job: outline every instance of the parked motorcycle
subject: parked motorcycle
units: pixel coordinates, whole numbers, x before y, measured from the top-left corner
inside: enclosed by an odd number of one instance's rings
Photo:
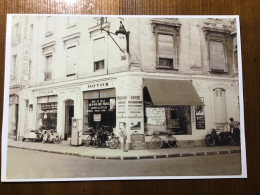
[[[233,135],[230,131],[227,130],[227,128],[223,129],[217,128],[212,128],[208,134],[206,135],[205,140],[206,144],[211,147],[217,145],[224,144],[228,145],[232,145],[234,144]]]
[[[34,141],[34,142],[38,142],[42,141],[42,133],[38,130],[31,130],[27,132],[22,139],[23,142],[27,140]]]
[[[47,142],[52,143],[59,144],[61,140],[61,134],[54,132],[54,130],[50,129],[52,130],[43,130],[42,133],[42,143],[46,143]]]

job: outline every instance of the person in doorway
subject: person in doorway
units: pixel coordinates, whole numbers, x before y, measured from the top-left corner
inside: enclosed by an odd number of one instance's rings
[[[234,121],[234,119],[232,117],[228,120],[230,120],[230,131],[233,133],[234,145],[239,145],[240,143],[240,130],[239,125],[240,125],[238,121]]]

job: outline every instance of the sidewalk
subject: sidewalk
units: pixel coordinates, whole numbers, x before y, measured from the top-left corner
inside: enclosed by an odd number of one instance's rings
[[[186,147],[168,148],[158,149],[136,150],[130,150],[127,152],[125,152],[121,149],[97,148],[82,146],[77,147],[68,145],[66,142],[61,142],[60,144],[48,143],[27,142],[8,140],[8,147],[26,149],[30,150],[46,152],[84,157],[94,159],[109,159],[126,160],[149,159],[161,158],[178,157],[196,156],[217,155],[221,155],[233,153],[240,153],[240,146],[226,146],[204,147]]]

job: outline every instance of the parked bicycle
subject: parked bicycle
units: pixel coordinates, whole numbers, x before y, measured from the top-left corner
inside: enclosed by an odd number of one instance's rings
[[[155,132],[154,131],[153,136],[150,143],[152,148],[157,149],[162,148],[163,145],[167,146],[171,148],[173,148],[177,147],[177,141],[175,137],[174,137],[172,133],[159,132]],[[166,135],[165,139],[164,139],[160,136],[164,134],[166,134]]]
[[[87,136],[86,146],[90,146],[91,145],[94,147],[109,147],[110,149],[114,149],[118,147],[119,143],[119,137],[115,136],[115,134],[113,133],[109,133],[109,131],[103,129],[106,129],[102,127],[100,128],[102,129],[96,131],[92,128],[88,129],[90,130],[90,133],[88,137]]]

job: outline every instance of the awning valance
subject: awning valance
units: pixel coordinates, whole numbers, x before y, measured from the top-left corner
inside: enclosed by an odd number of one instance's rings
[[[151,79],[145,78],[144,80],[144,84],[147,88],[148,90],[153,103],[153,105],[190,105],[194,106],[199,105],[204,105],[204,104],[201,99],[198,95],[191,81],[187,80],[173,80],[155,79]]]

